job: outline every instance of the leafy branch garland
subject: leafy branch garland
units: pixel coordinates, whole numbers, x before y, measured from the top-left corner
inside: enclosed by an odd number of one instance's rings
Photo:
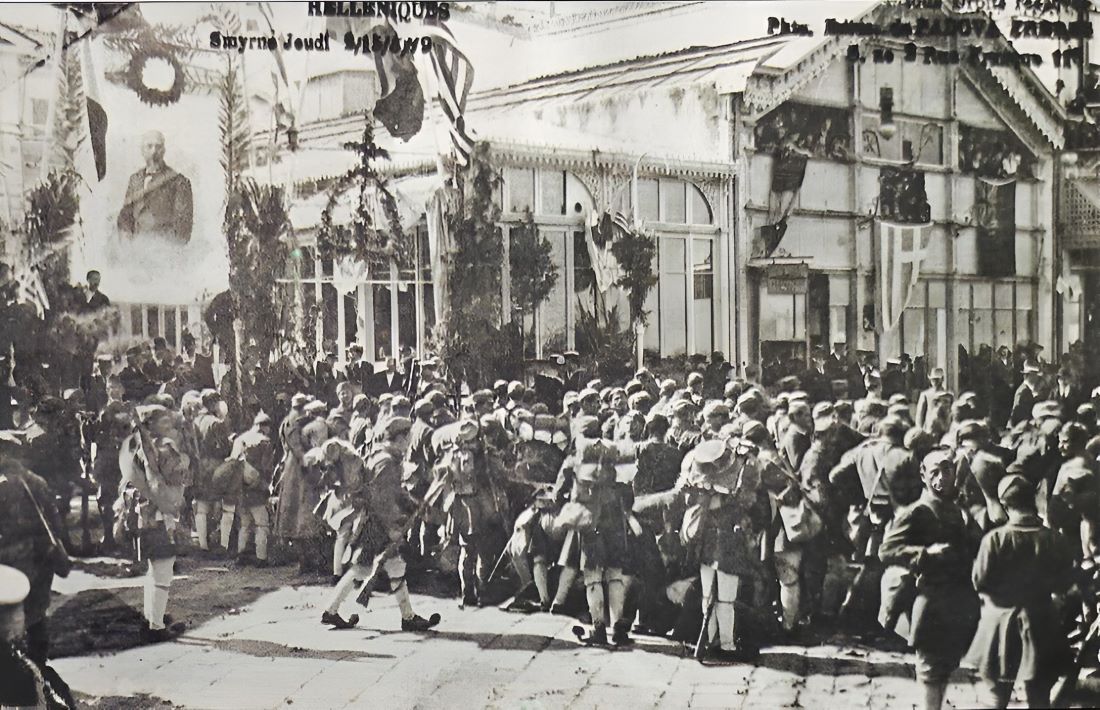
[[[126,83],[138,96],[141,101],[152,106],[170,105],[178,101],[182,95],[185,83],[185,74],[182,65],[174,52],[156,42],[145,45],[139,45],[132,55],[124,75]],[[173,83],[167,91],[147,86],[144,79],[144,72],[148,62],[158,60],[168,63],[173,72]]]
[[[646,298],[651,289],[657,284],[658,278],[653,269],[653,263],[656,252],[656,238],[636,226],[624,233],[612,243],[611,250],[623,271],[623,275],[613,284],[627,292],[631,321],[647,324],[649,314],[644,307]]]
[[[391,258],[402,268],[413,266],[414,250],[402,227],[395,197],[388,188],[388,182],[372,165],[373,161],[390,159],[389,153],[375,143],[373,133],[373,118],[368,112],[364,118],[364,128],[361,140],[344,143],[343,147],[359,155],[358,164],[352,167],[335,181],[329,191],[327,203],[321,215],[321,224],[318,231],[318,255],[325,260],[349,255],[369,264],[379,266],[387,264]],[[356,184],[359,189],[351,219],[348,224],[336,224],[332,217],[341,197]],[[382,208],[386,221],[385,230],[376,227],[372,199],[376,199]]]

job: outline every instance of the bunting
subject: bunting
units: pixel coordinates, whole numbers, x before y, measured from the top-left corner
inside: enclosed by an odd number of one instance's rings
[[[454,35],[439,18],[425,19],[420,32],[431,39],[432,45],[429,54],[433,73],[436,80],[436,98],[449,123],[449,132],[456,161],[461,167],[467,165],[474,146],[474,140],[465,122],[464,112],[474,77],[472,63],[457,47]]]

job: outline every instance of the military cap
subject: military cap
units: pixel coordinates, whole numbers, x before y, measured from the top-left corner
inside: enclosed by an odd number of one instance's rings
[[[564,365],[566,361],[564,355],[560,354],[553,354],[549,356],[549,359],[557,365]]]
[[[751,410],[757,408],[762,402],[757,390],[752,389],[739,395],[736,401],[736,405],[737,409],[743,412],[747,409]]]
[[[718,437],[723,440],[728,441],[742,437],[743,433],[743,420],[739,419],[725,424],[719,429]]]
[[[570,390],[566,392],[563,398],[563,407],[567,408],[578,402],[579,394],[575,391]]]
[[[430,356],[420,361],[421,367],[434,368],[439,366],[440,362],[438,358],[434,356]]]
[[[101,353],[96,356],[96,360],[100,362],[114,362],[114,356],[109,353]]]
[[[572,350],[567,350],[562,354],[567,358],[580,358],[579,352]]]
[[[887,364],[900,365],[902,362],[901,358],[895,356],[887,358]]]
[[[808,392],[797,390],[789,393],[788,399],[792,403],[799,401],[806,402],[809,398]]]
[[[799,377],[792,375],[781,378],[776,385],[782,390],[787,391],[795,390],[801,385]]]
[[[866,400],[863,404],[863,415],[871,417],[885,417],[887,414],[887,408],[884,402],[877,400]]]
[[[131,356],[140,355],[143,351],[142,347],[138,345],[133,345],[125,351],[126,356]]]
[[[843,420],[849,420],[853,414],[854,406],[850,400],[837,400],[834,405],[834,410],[837,416]]]
[[[699,444],[692,450],[693,456],[693,464],[708,465],[718,463],[725,457],[728,452],[728,448],[723,441],[715,440],[708,440]]]
[[[743,383],[736,380],[726,381],[723,390],[723,394],[726,398],[736,402],[743,392]]]
[[[172,413],[167,408],[162,405],[156,404],[149,404],[145,405],[140,405],[135,408],[136,413],[142,422],[146,424],[151,424],[163,416]]]
[[[616,395],[620,395],[625,396],[629,393],[622,387],[612,387],[608,393],[609,398],[615,397]]]
[[[354,395],[352,402],[352,406],[353,410],[357,410],[361,406],[368,403],[369,399],[367,395],[362,393]]]
[[[918,452],[931,447],[936,443],[932,434],[917,427],[911,427],[906,432],[903,439],[903,444],[904,448],[912,452]]]
[[[272,421],[271,417],[264,411],[259,411],[255,416],[253,420],[253,426],[271,425]]]
[[[881,380],[881,373],[877,370],[873,369],[868,371],[865,375],[865,379],[876,380]]]
[[[507,390],[509,384],[508,381],[502,380],[498,380],[494,382],[492,389],[495,391],[500,390]]]
[[[832,402],[822,401],[815,404],[812,411],[812,415],[814,419],[825,418],[833,416],[835,412],[835,408]]]
[[[296,393],[291,398],[291,405],[295,408],[300,408],[310,401],[310,396],[303,393]]]
[[[414,403],[412,410],[412,414],[419,416],[423,416],[432,413],[435,409],[435,407],[429,399],[421,398]]]
[[[455,445],[463,443],[467,443],[476,439],[480,431],[478,423],[469,419],[461,419],[457,421],[443,426],[438,429],[433,436],[433,444],[437,441],[441,443]]]
[[[780,405],[785,406],[789,403],[790,397],[790,392],[781,392],[776,395],[774,402],[777,406]]]
[[[977,394],[972,391],[967,391],[960,394],[955,402],[961,404],[967,404],[972,406],[977,400]]]
[[[644,385],[640,381],[636,379],[632,379],[626,384],[625,391],[629,396],[633,394],[644,390]]]
[[[583,402],[590,399],[594,398],[599,399],[600,396],[598,391],[592,388],[587,388],[587,387],[581,391],[578,396],[578,401]]]
[[[808,416],[812,416],[812,411],[808,403],[804,400],[791,400],[788,411],[790,416],[803,415]]]
[[[1096,417],[1096,409],[1094,405],[1090,403],[1084,403],[1079,406],[1076,411],[1077,416],[1081,418]]]
[[[1024,475],[1014,474],[1003,477],[997,484],[997,497],[1005,507],[1020,508],[1032,508],[1035,503],[1035,489]]]
[[[432,390],[424,395],[424,398],[429,400],[434,406],[439,407],[444,406],[447,402],[447,395],[438,390]],[[490,401],[492,401],[493,397],[492,393],[489,393]],[[397,406],[395,402],[393,406]]]
[[[629,406],[633,409],[638,409],[638,407],[653,402],[652,396],[646,391],[642,390],[634,393],[629,397],[628,402]]]
[[[660,392],[663,394],[670,394],[676,390],[677,386],[676,381],[670,378],[666,378],[660,382]]]
[[[910,402],[907,396],[903,394],[898,393],[891,396],[888,401],[889,405],[902,404],[908,405]]]
[[[693,417],[698,411],[698,409],[694,403],[686,399],[682,399],[673,404],[671,410],[672,416],[685,417]]]
[[[697,372],[691,372],[687,377],[687,383],[689,386],[696,383],[700,383],[704,380],[703,375]]]
[[[146,399],[146,403],[151,404],[159,404],[169,409],[175,409],[175,401],[172,395],[165,393],[152,394]]]
[[[190,407],[196,407],[201,405],[202,401],[200,393],[195,390],[190,390],[181,395],[180,405],[181,409],[186,409]]]
[[[1062,416],[1061,406],[1055,401],[1050,400],[1036,403],[1032,409],[1031,415],[1032,419],[1036,420],[1048,418],[1060,419]]]
[[[727,404],[721,401],[713,400],[705,404],[702,411],[702,415],[706,418],[719,416],[726,417],[730,416],[730,410]]]
[[[887,416],[897,416],[910,421],[912,418],[908,405],[904,404],[895,404],[889,406],[887,409]]]
[[[326,403],[318,400],[313,400],[306,404],[304,408],[305,413],[314,414],[326,411],[328,408]]]
[[[988,427],[981,421],[971,419],[962,422],[956,432],[956,437],[958,441],[970,440],[983,438],[989,435]]]
[[[594,390],[594,391],[598,392],[603,389],[603,383],[601,379],[595,378],[588,382],[585,388]]]
[[[601,402],[608,403],[613,390],[613,388],[609,386],[603,388],[599,391],[599,395]]]
[[[391,411],[400,408],[408,408],[411,410],[412,403],[410,399],[404,395],[398,394],[393,396],[390,402]]]
[[[1040,373],[1041,369],[1037,364],[1032,361],[1028,360],[1023,364],[1022,369],[1022,374],[1031,374]]]
[[[880,434],[884,436],[897,436],[902,435],[910,429],[909,424],[903,419],[895,415],[888,415],[879,421],[877,426]]]
[[[932,401],[949,400],[955,398],[952,392],[948,390],[942,390],[935,393],[932,397]]]
[[[391,440],[402,434],[406,433],[411,429],[412,423],[408,417],[395,416],[385,419],[381,427],[381,437]]]
[[[533,412],[523,407],[517,407],[510,412],[509,416],[518,421],[531,421],[535,416]]]
[[[941,379],[939,380],[945,379],[945,372],[944,368],[940,367],[934,367],[929,374],[929,380]]]
[[[1100,385],[1092,390],[1090,397],[1091,398],[1095,399],[1096,398],[1100,398]]]
[[[748,420],[743,423],[741,436],[755,443],[761,443],[768,435],[767,429],[764,424],[756,420]]]
[[[575,431],[579,435],[588,438],[597,438],[600,434],[600,419],[594,416],[582,416],[574,420]]]
[[[517,381],[512,381],[508,384],[507,391],[508,395],[511,396],[521,394],[525,391],[523,384]]]
[[[491,390],[485,389],[481,389],[472,393],[471,398],[472,403],[476,405],[481,404],[491,404],[495,399],[494,394]]]

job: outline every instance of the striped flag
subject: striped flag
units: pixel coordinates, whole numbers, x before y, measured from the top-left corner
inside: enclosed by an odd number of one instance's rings
[[[420,34],[431,38],[432,46],[429,54],[433,73],[436,80],[436,97],[449,123],[449,132],[456,160],[459,166],[467,166],[475,141],[465,123],[464,111],[474,78],[472,63],[457,47],[454,35],[438,18],[425,18]]]
[[[27,303],[33,306],[39,318],[43,318],[49,307],[49,302],[40,273],[36,265],[24,265],[15,267],[14,276],[17,287],[17,302]]]
[[[889,222],[879,219],[876,226],[878,231],[876,268],[877,304],[877,328],[880,333],[890,332],[898,323],[910,300],[913,289],[919,279],[921,263],[926,254],[929,224],[912,224]]]

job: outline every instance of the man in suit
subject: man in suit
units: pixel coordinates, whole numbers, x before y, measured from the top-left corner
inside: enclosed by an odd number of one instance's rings
[[[129,180],[124,204],[118,216],[117,223],[120,234],[128,240],[136,238],[153,238],[184,245],[191,240],[193,223],[193,201],[190,181],[164,163],[164,137],[159,131],[149,131],[143,135],[141,145],[142,155],[145,161],[145,167],[132,175]]]
[[[944,390],[943,385],[945,378],[945,372],[943,368],[937,367],[930,372],[929,377],[930,387],[921,392],[918,399],[915,425],[920,428],[925,430],[928,418],[934,409],[933,404],[935,400]]]
[[[1009,425],[1014,426],[1031,418],[1032,408],[1038,400],[1038,390],[1041,380],[1041,371],[1038,365],[1034,361],[1029,361],[1024,364],[1022,371],[1024,380],[1015,393],[1009,420]]]
[[[108,402],[107,381],[112,373],[113,365],[113,357],[108,353],[97,356],[96,371],[88,374],[81,378],[81,388],[84,392],[87,408],[91,411],[99,412]]]
[[[386,359],[386,369],[383,371],[374,375],[372,379],[372,385],[370,394],[376,397],[382,394],[389,393],[399,393],[403,391],[404,381],[402,374],[398,371],[396,358],[390,357]]]
[[[86,276],[87,283],[86,296],[86,301],[80,305],[80,312],[85,313],[91,313],[110,306],[111,304],[109,298],[100,291],[101,275],[99,271],[95,270],[90,270]]]
[[[1057,382],[1052,396],[1062,407],[1062,411],[1071,415],[1076,412],[1078,407],[1086,401],[1085,395],[1072,372],[1067,367],[1062,367],[1057,374]]]

